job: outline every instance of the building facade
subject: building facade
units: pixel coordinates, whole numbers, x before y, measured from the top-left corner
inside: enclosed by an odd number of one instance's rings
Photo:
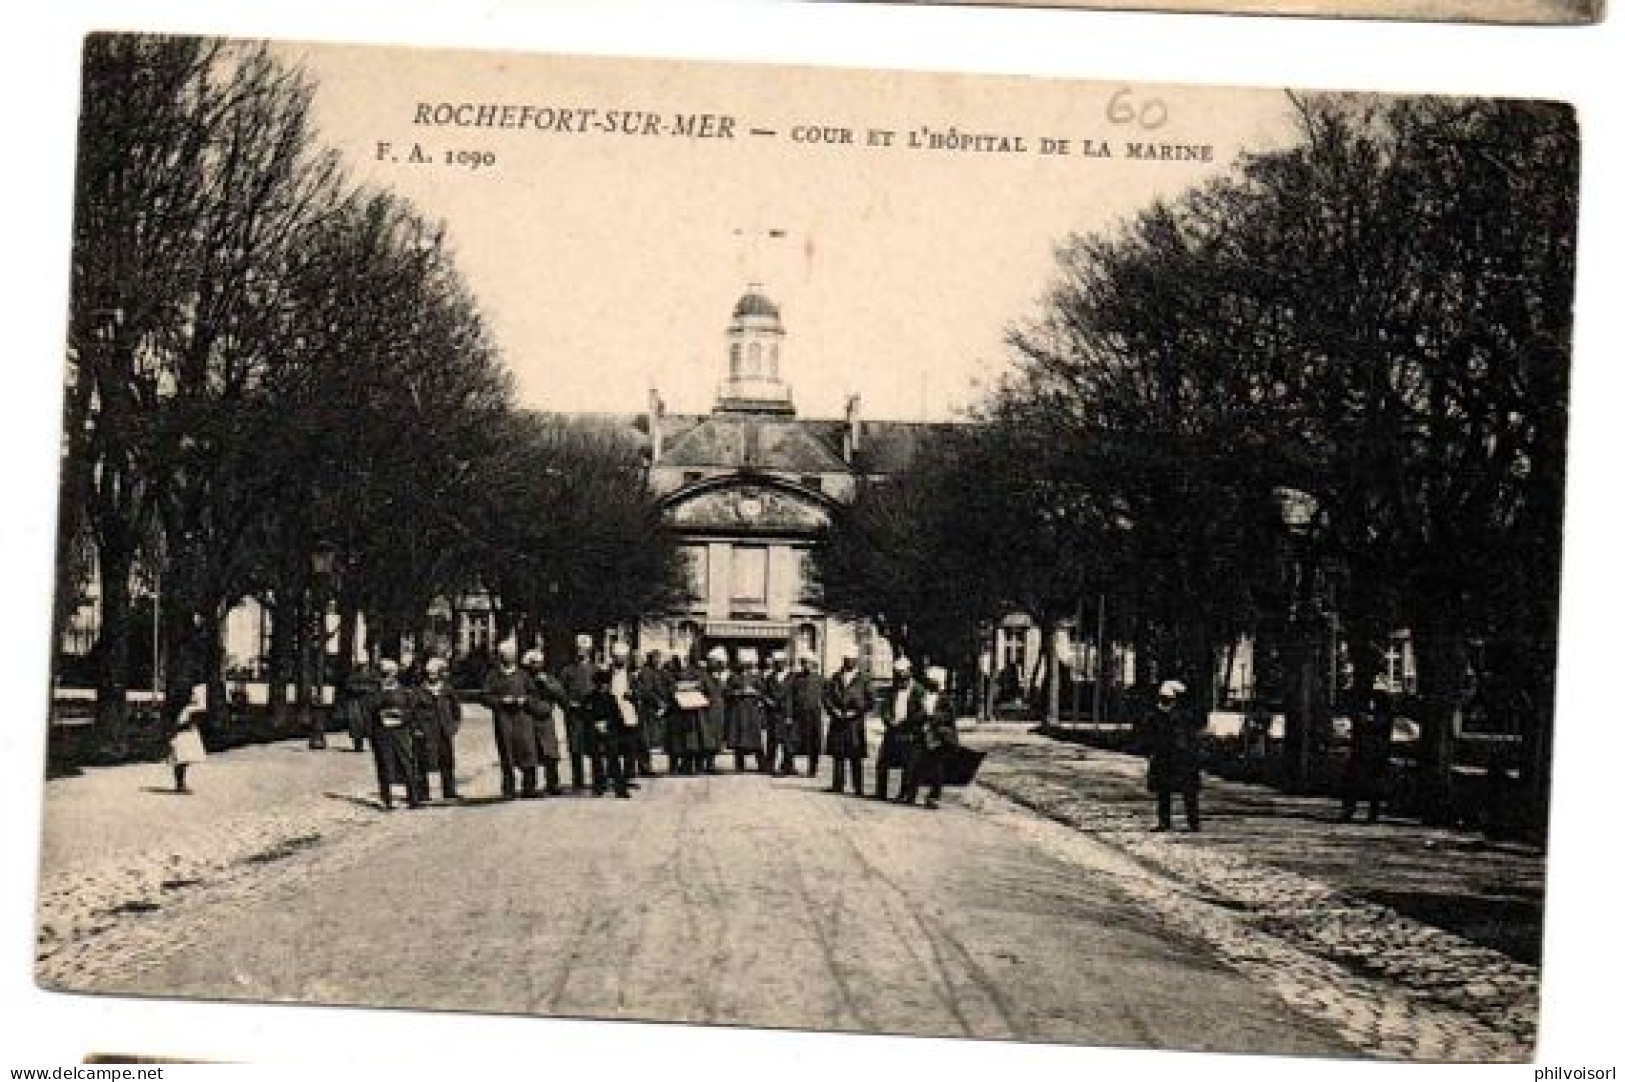
[[[657,390],[636,426],[645,439],[651,489],[681,541],[695,601],[688,611],[645,621],[637,631],[638,647],[685,654],[719,645],[733,653],[742,647],[812,653],[828,668],[849,648],[876,667],[890,664],[889,648],[866,623],[843,620],[821,609],[810,581],[809,561],[838,508],[854,499],[861,484],[881,480],[905,466],[936,425],[865,420],[857,395],[850,398],[840,419],[800,418],[789,379],[791,343],[778,306],[754,284],[736,302],[722,337],[723,374],[712,411],[702,415],[669,414]]]

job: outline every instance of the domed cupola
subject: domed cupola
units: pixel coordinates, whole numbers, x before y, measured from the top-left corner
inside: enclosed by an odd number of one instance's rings
[[[794,414],[790,386],[782,379],[781,356],[785,335],[779,308],[765,293],[760,284],[752,283],[735,304],[727,330],[727,367],[717,406],[718,411],[785,414]]]
[[[775,325],[779,324],[780,314],[778,306],[761,291],[761,285],[752,283],[734,306],[732,315],[734,321],[753,320],[771,321]]]

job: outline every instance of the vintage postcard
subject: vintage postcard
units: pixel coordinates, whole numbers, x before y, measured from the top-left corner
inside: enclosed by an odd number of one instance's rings
[[[1526,1061],[1534,1054],[1541,966],[1579,153],[1574,112],[1563,103],[937,75],[102,33],[84,40],[37,964],[40,985],[63,992],[371,1006],[1413,1061]]]
[[[1169,12],[1382,20],[1537,25],[1581,25],[1601,22],[1605,12],[1605,0],[863,0],[886,3],[927,3],[957,5]]]

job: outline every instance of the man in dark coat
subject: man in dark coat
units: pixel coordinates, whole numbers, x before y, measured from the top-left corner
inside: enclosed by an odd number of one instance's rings
[[[422,686],[416,689],[417,723],[414,729],[414,749],[421,790],[426,796],[429,791],[428,773],[439,773],[443,799],[458,800],[455,772],[456,766],[454,742],[462,720],[462,710],[459,698],[446,679],[446,661],[442,658],[434,657],[425,662]]]
[[[856,651],[848,651],[843,656],[841,668],[825,685],[825,705],[829,715],[829,725],[825,751],[834,760],[832,781],[829,792],[840,793],[844,791],[848,767],[851,773],[853,796],[863,796],[863,762],[867,754],[867,716],[874,703],[868,679],[858,668]]]
[[[693,775],[700,771],[700,733],[703,716],[710,710],[704,670],[691,657],[688,662],[671,674],[671,704],[668,721],[666,742],[670,773],[682,775]]]
[[[1386,794],[1387,782],[1392,745],[1394,720],[1391,697],[1385,688],[1373,691],[1367,708],[1354,710],[1351,720],[1351,743],[1343,780],[1341,821],[1348,822],[1355,818],[1358,803],[1363,800],[1369,802],[1367,821],[1375,824],[1380,818],[1381,804]]]
[[[943,762],[945,751],[958,743],[956,713],[952,699],[947,689],[947,669],[933,666],[926,673],[920,710],[921,730],[911,763],[904,773],[903,790],[898,799],[911,805],[915,803],[921,786],[927,786],[925,808],[937,809],[943,786]]]
[[[897,799],[901,800],[910,783],[914,757],[923,737],[925,719],[923,686],[914,678],[912,663],[905,657],[894,661],[894,679],[890,697],[882,708],[883,736],[877,759],[874,799],[885,800],[891,771],[898,768],[902,775]]]
[[[660,650],[649,650],[645,656],[643,665],[639,669],[634,680],[634,701],[639,717],[642,740],[640,750],[644,758],[639,770],[647,776],[653,776],[652,751],[658,748],[666,750],[669,761],[672,755],[668,737],[671,689],[669,676],[662,664],[662,656]]]
[[[825,681],[819,672],[816,658],[810,653],[803,653],[799,660],[799,668],[788,680],[788,704],[794,736],[794,746],[809,757],[807,776],[816,778],[824,739],[824,721]]]
[[[696,747],[698,759],[697,773],[717,774],[716,757],[722,749],[727,726],[727,703],[725,685],[728,678],[726,650],[718,645],[707,654],[707,667],[699,675],[700,690],[710,704],[697,715]]]
[[[769,669],[762,679],[767,729],[767,761],[774,774],[790,775],[795,773],[794,755],[796,746],[794,722],[790,700],[790,681],[792,675],[788,668],[788,658],[785,651],[777,650],[771,656]]]
[[[1194,832],[1200,830],[1199,797],[1201,776],[1200,765],[1200,733],[1205,724],[1205,720],[1184,702],[1186,686],[1177,680],[1167,680],[1160,685],[1155,704],[1147,716],[1148,735],[1150,750],[1147,779],[1148,789],[1156,794],[1158,823],[1152,830],[1160,832],[1172,829],[1173,794],[1181,794],[1188,828]]]
[[[587,750],[587,723],[584,713],[586,698],[592,694],[597,667],[593,655],[594,640],[590,634],[580,633],[575,638],[576,658],[561,672],[561,682],[568,698],[566,734],[570,759],[571,788],[578,792],[586,788],[585,762],[584,757]]]
[[[591,763],[592,789],[595,796],[604,796],[611,783],[618,798],[629,798],[628,769],[629,752],[635,725],[628,725],[626,719],[630,704],[612,690],[612,670],[599,668],[593,675],[593,688],[580,704],[583,726],[583,743]]]
[[[726,744],[733,751],[735,771],[744,772],[746,755],[754,756],[757,771],[766,773],[771,769],[766,756],[766,698],[762,678],[758,672],[756,651],[749,647],[738,650],[739,669],[726,680],[725,693],[727,702],[726,723]]]
[[[412,734],[415,722],[414,692],[401,686],[398,679],[399,665],[392,660],[380,661],[380,689],[371,699],[369,735],[372,739],[381,803],[385,810],[393,810],[392,787],[396,782],[406,787],[409,807],[418,808],[427,798],[413,755]]]
[[[525,651],[520,663],[531,679],[533,694],[527,703],[527,712],[530,716],[544,781],[544,793],[549,796],[561,795],[559,768],[561,746],[555,720],[555,711],[562,713],[567,697],[562,684],[545,670],[545,655],[539,648]]]
[[[501,776],[501,793],[506,800],[515,797],[515,772],[518,774],[518,797],[537,798],[537,770],[538,760],[535,728],[529,708],[535,688],[527,673],[517,663],[517,646],[511,642],[504,642],[498,649],[498,664],[491,669],[485,681],[483,699],[493,716]]]

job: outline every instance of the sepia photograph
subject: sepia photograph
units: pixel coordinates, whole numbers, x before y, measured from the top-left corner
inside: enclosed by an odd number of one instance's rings
[[[50,993],[363,1007],[1410,1062],[1531,1062],[1537,1050],[1556,710],[1555,702],[1581,139],[1572,107],[1547,100],[1128,83],[103,32],[82,42],[34,979]]]

